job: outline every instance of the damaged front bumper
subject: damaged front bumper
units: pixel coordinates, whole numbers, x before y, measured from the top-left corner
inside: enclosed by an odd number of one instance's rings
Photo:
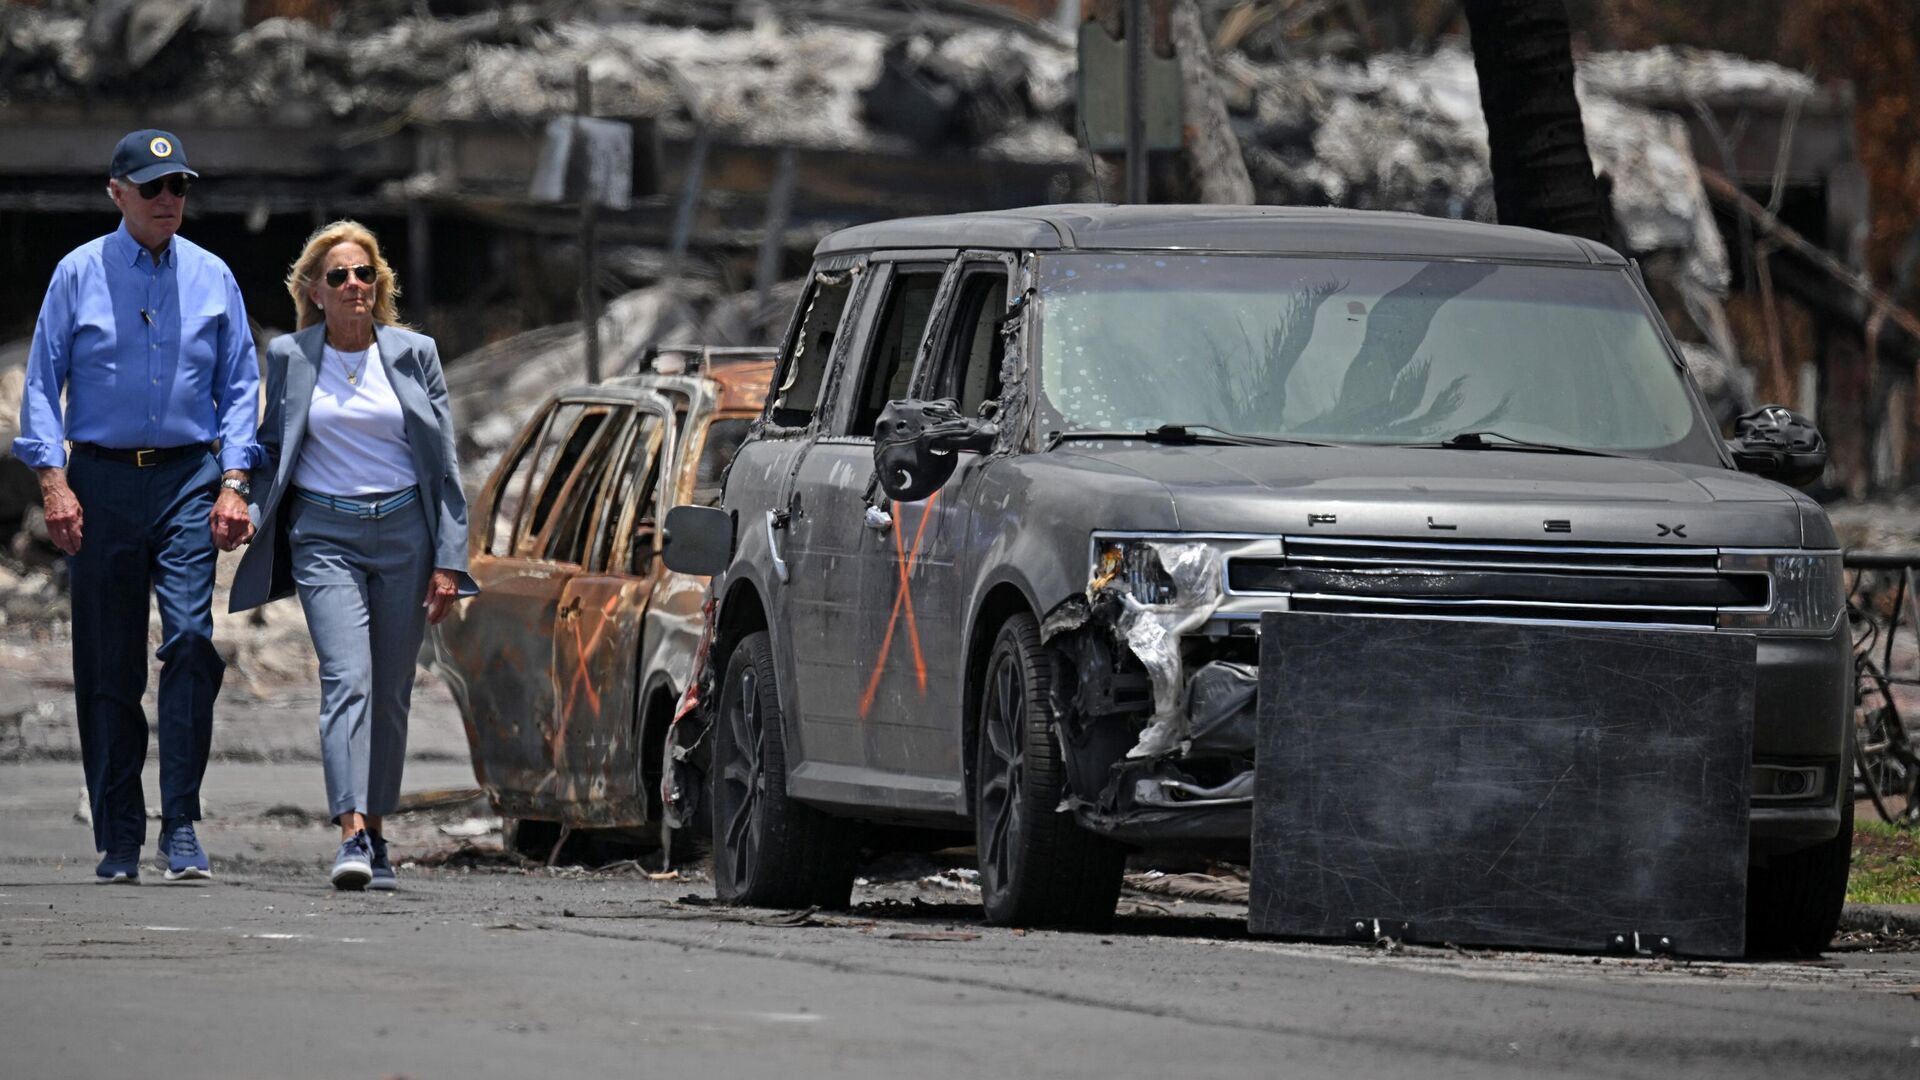
[[[1221,537],[1198,539],[1103,535],[1095,538],[1088,589],[1057,606],[1042,623],[1042,640],[1054,648],[1057,671],[1052,683],[1055,730],[1068,757],[1069,793],[1066,805],[1086,828],[1133,843],[1172,839],[1244,841],[1250,835],[1257,698],[1257,609],[1240,612],[1225,591],[1224,558],[1227,551],[1278,551],[1277,540]]]
[[[1067,757],[1068,795],[1061,806],[1091,830],[1139,845],[1168,840],[1247,841],[1251,833],[1254,751],[1257,736],[1259,621],[1262,613],[1300,608],[1291,596],[1264,588],[1234,589],[1248,575],[1233,568],[1285,566],[1292,539],[1273,536],[1100,533],[1092,537],[1087,588],[1054,607],[1042,622],[1042,639],[1054,650],[1054,728]],[[1784,552],[1785,570],[1747,551],[1673,548],[1671,557],[1701,561],[1698,574],[1737,579],[1747,591],[1768,597],[1761,607],[1687,612],[1692,629],[1756,634],[1759,645],[1753,725],[1752,838],[1757,858],[1802,848],[1834,835],[1846,793],[1844,749],[1850,714],[1846,625],[1821,605],[1793,601],[1791,573],[1810,556]],[[1427,571],[1383,564],[1339,582],[1354,593]],[[1578,605],[1571,602],[1523,622],[1565,623]],[[1398,563],[1403,544],[1381,544],[1374,560]],[[1448,588],[1462,590],[1467,575],[1431,574]],[[1535,588],[1553,588],[1555,564],[1533,578]],[[1586,612],[1586,625],[1616,625],[1602,612]],[[1481,558],[1483,545],[1463,544],[1460,559]],[[1805,610],[1798,623],[1768,625]],[[1334,544],[1332,539],[1312,538],[1299,544]],[[1556,565],[1569,558],[1554,549]]]
[[[694,829],[704,824],[706,764],[711,759],[706,739],[712,722],[705,703],[714,699],[716,674],[710,661],[715,632],[716,601],[710,591],[702,606],[700,616],[702,632],[695,649],[690,674],[667,730],[662,756],[663,766],[659,791],[664,825],[670,830]]]

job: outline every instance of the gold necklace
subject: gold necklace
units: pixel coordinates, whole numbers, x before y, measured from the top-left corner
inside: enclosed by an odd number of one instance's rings
[[[346,377],[350,385],[357,386],[359,378],[364,371],[371,349],[371,345],[369,348],[360,352],[360,361],[358,366],[347,370]],[[334,351],[341,357],[342,368],[346,368],[346,353],[336,348]]]

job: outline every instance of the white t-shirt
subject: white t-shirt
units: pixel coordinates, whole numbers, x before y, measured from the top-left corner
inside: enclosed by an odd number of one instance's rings
[[[326,495],[359,496],[397,491],[415,485],[417,479],[406,436],[404,416],[375,344],[363,352],[343,353],[325,344],[311,402],[305,439],[291,480],[295,486]]]

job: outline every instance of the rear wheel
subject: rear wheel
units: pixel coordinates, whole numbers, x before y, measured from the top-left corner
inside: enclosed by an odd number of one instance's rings
[[[845,907],[849,900],[855,868],[857,832],[853,824],[787,798],[783,724],[770,639],[764,630],[744,637],[732,654],[720,692],[714,737],[714,769],[709,784],[712,793],[713,857],[716,892],[722,903],[767,907]]]
[[[1747,897],[1747,952],[1751,955],[1812,956],[1827,948],[1838,928],[1850,869],[1854,816],[1851,799],[1844,804],[1840,831],[1835,837],[1807,849],[1772,858],[1767,866],[1749,870]]]
[[[1023,613],[1011,617],[999,630],[979,694],[978,749],[973,779],[977,850],[986,919],[996,925],[1068,925],[1095,928],[1111,923],[1122,880],[1125,853],[1122,845],[1083,830],[1070,814],[1058,811],[1066,784],[1061,752],[1052,730],[1049,700],[1050,670],[1034,618]]]

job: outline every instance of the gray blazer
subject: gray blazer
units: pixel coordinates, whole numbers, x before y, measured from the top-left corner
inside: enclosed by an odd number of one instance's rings
[[[268,456],[265,464],[253,470],[250,512],[257,530],[236,572],[230,592],[230,611],[241,612],[294,593],[290,551],[282,520],[292,476],[301,452],[324,345],[324,323],[273,339],[267,350],[266,402],[257,440]],[[479,587],[468,573],[467,506],[458,471],[449,400],[436,345],[430,337],[408,330],[385,325],[375,327],[380,359],[402,407],[409,446],[434,548],[434,568],[456,571],[461,596],[477,594]]]

